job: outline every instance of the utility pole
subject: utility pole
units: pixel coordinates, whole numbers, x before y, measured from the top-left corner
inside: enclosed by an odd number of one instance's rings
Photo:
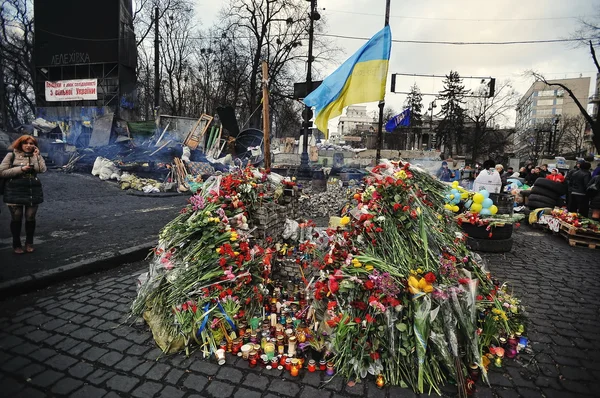
[[[154,89],[154,104],[155,110],[157,113],[160,106],[160,87],[159,64],[159,8],[155,6],[155,12],[154,23],[155,27],[154,52]]]
[[[306,178],[311,177],[310,171],[308,149],[308,137],[309,129],[313,123],[309,122],[312,117],[312,112],[311,108],[305,105],[305,108],[303,114],[303,149],[301,155],[301,163],[298,172],[299,176]],[[310,20],[309,25],[308,60],[307,65],[306,90],[306,95],[310,94],[312,90],[312,70],[314,23],[315,18],[318,19],[316,10],[316,0],[308,0],[310,3],[310,11],[309,16]]]
[[[379,115],[377,136],[376,145],[377,145],[376,152],[376,165],[379,164],[381,157],[382,138],[383,120],[383,115],[385,103],[384,99],[379,102]],[[390,0],[386,0],[386,7],[384,27],[389,25],[390,7]]]
[[[264,143],[264,165],[266,170],[269,170],[271,166],[270,151],[270,128],[269,105],[269,99],[268,76],[268,65],[266,61],[262,61],[262,66],[263,94],[263,121]]]
[[[2,118],[2,123],[0,123],[0,127],[8,131],[8,124],[9,126],[7,108],[6,102],[5,89],[4,73],[2,61],[0,59],[0,110]]]

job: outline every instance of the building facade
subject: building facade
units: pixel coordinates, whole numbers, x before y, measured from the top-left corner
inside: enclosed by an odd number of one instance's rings
[[[561,122],[567,117],[575,117],[580,115],[581,113],[575,102],[561,87],[548,85],[543,82],[534,82],[519,102],[516,109],[515,134],[513,152],[522,160],[536,159],[543,154],[560,154],[565,149],[553,144],[556,140],[557,132],[561,127]],[[587,109],[590,86],[590,78],[585,76],[580,78],[552,80],[547,83],[559,83],[568,87],[583,106]]]
[[[344,141],[344,136],[353,136],[358,133],[371,130],[376,132],[378,120],[373,116],[368,114],[367,110],[367,106],[357,105],[347,106],[345,115],[339,117],[337,132],[330,135],[330,140],[335,143]]]

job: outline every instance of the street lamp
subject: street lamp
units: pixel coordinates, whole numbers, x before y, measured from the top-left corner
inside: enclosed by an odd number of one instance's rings
[[[306,95],[310,94],[312,90],[312,75],[313,47],[314,21],[315,21],[320,19],[320,15],[316,10],[316,0],[306,0],[310,2],[309,25],[308,52],[307,72],[306,83]],[[298,175],[305,178],[310,177],[310,167],[308,162],[309,158],[308,153],[308,132],[312,124],[310,120],[312,117],[312,110],[306,104],[303,113],[303,128],[304,132],[303,141],[303,150],[301,156],[301,160],[300,167],[298,171]]]
[[[433,141],[433,111],[437,106],[435,100],[433,100],[430,104],[428,110],[428,111],[432,112],[430,114],[430,140]]]

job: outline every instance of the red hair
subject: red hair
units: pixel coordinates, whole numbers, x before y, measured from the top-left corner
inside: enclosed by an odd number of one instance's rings
[[[12,149],[16,149],[20,151],[23,151],[22,145],[26,142],[30,140],[32,140],[33,141],[35,146],[37,147],[38,145],[36,138],[30,135],[22,135],[22,136],[18,138],[12,143],[11,147]]]

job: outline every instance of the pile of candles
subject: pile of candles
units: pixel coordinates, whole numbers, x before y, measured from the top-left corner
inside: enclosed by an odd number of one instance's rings
[[[292,284],[284,291],[280,283],[274,287],[265,300],[262,312],[262,319],[258,315],[247,321],[239,320],[237,324],[237,333],[233,339],[229,335],[220,343],[215,355],[217,362],[221,365],[225,363],[225,353],[238,356],[248,361],[250,367],[262,366],[268,369],[287,370],[292,377],[298,376],[301,369],[305,369],[309,372],[324,371],[329,377],[335,374],[334,363],[325,359],[310,359],[307,349],[313,336],[316,332],[318,324],[314,318],[314,310],[306,301],[304,292],[301,291],[298,284]]]

